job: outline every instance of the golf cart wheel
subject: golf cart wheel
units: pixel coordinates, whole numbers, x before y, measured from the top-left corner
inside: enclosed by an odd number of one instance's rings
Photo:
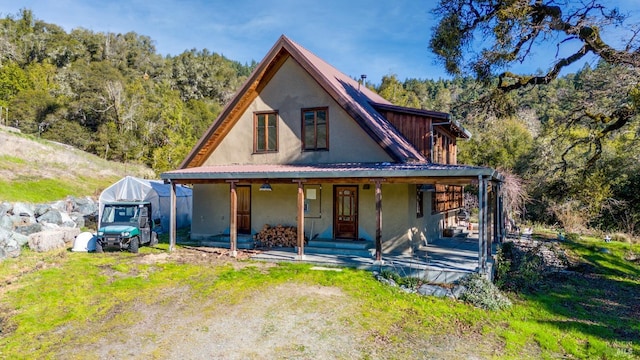
[[[138,253],[139,247],[139,238],[136,236],[131,239],[129,245],[129,252],[134,253]]]

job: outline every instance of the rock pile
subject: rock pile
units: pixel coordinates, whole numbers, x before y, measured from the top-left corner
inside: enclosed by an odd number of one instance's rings
[[[66,242],[71,242],[80,232],[81,227],[95,228],[98,211],[98,203],[89,197],[85,198],[68,197],[67,199],[47,204],[31,204],[19,202],[14,203],[4,202],[0,203],[0,261],[7,257],[18,257],[21,249],[26,243],[33,251],[47,251],[66,246]]]
[[[543,273],[555,273],[564,271],[573,265],[565,250],[560,245],[558,242],[552,241],[545,242],[536,240],[529,240],[517,239],[512,241],[517,252],[513,254],[515,258],[514,261],[518,262],[526,254],[533,254],[539,256],[542,261],[542,269]]]

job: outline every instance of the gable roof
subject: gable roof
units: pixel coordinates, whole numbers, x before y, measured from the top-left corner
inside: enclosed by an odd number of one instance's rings
[[[348,76],[339,71],[306,49],[282,35],[233,98],[224,108],[218,117],[199,140],[180,166],[180,169],[201,166],[206,160],[256,97],[287,59],[292,58],[358,123],[363,130],[387,152],[395,161],[403,163],[412,162],[426,162],[426,158],[390,123],[379,113],[374,108],[374,104],[393,106],[390,102]]]

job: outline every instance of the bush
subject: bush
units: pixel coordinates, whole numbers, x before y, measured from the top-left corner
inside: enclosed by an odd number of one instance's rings
[[[482,309],[491,310],[500,310],[511,306],[511,302],[507,297],[503,295],[497,287],[485,277],[479,274],[473,274],[461,280],[460,284],[466,288],[460,299]]]
[[[383,269],[380,273],[381,277],[394,282],[399,286],[403,286],[410,289],[416,289],[421,286],[423,282],[422,279],[415,277],[403,277],[396,273],[392,271],[387,269]]]
[[[516,247],[512,242],[505,242],[498,250],[497,259],[496,280],[496,284],[501,290],[516,291],[534,291],[539,285],[543,275],[544,266],[542,258],[538,255],[532,252],[524,252]]]

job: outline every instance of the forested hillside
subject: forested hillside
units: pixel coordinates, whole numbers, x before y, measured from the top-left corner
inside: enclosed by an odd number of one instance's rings
[[[469,141],[459,142],[459,163],[492,166],[512,173],[523,179],[529,200],[522,214],[513,214],[524,219],[555,224],[570,231],[584,231],[587,227],[604,231],[619,231],[630,235],[636,233],[640,224],[640,152],[638,115],[620,129],[609,132],[596,143],[594,137],[610,124],[606,118],[595,124],[580,118],[578,108],[597,114],[612,106],[622,103],[640,82],[637,70],[600,63],[593,68],[587,65],[576,73],[563,76],[545,86],[533,87],[504,95],[498,102],[488,103],[484,101],[492,90],[471,78],[456,78],[452,80],[430,80],[408,79],[402,82],[392,75],[384,77],[377,91],[395,104],[448,112],[474,134]]]
[[[0,89],[1,123],[19,128],[22,132],[69,144],[109,160],[145,163],[158,173],[176,167],[250,73],[255,64],[242,64],[205,49],[188,51],[176,56],[160,56],[149,37],[132,32],[124,34],[102,33],[73,28],[68,34],[61,27],[38,20],[30,10],[23,10],[17,15],[0,19]],[[594,135],[608,125],[606,118],[598,123],[582,121],[575,109],[585,108],[594,113],[620,103],[639,83],[637,70],[604,64],[594,64],[544,85],[502,94],[500,101],[484,102],[493,90],[472,78],[460,77],[449,80],[413,79],[400,80],[394,75],[387,75],[372,87],[395,104],[448,112],[473,133],[472,140],[460,143],[459,162],[497,167],[523,178],[530,200],[520,216],[524,219],[554,223],[571,230],[590,228],[634,234],[640,221],[640,155],[638,117],[632,119],[619,131],[608,132],[594,140]]]
[[[110,160],[143,162],[159,172],[176,167],[251,70],[251,66],[238,63],[206,50],[190,50],[176,56],[163,57],[156,53],[152,38],[132,32],[124,34],[103,33],[82,29],[74,29],[67,33],[61,27],[38,20],[30,10],[22,10],[17,16],[8,16],[0,20],[0,105],[3,109],[1,123],[19,128],[24,133],[37,134],[43,138],[66,143]]]

